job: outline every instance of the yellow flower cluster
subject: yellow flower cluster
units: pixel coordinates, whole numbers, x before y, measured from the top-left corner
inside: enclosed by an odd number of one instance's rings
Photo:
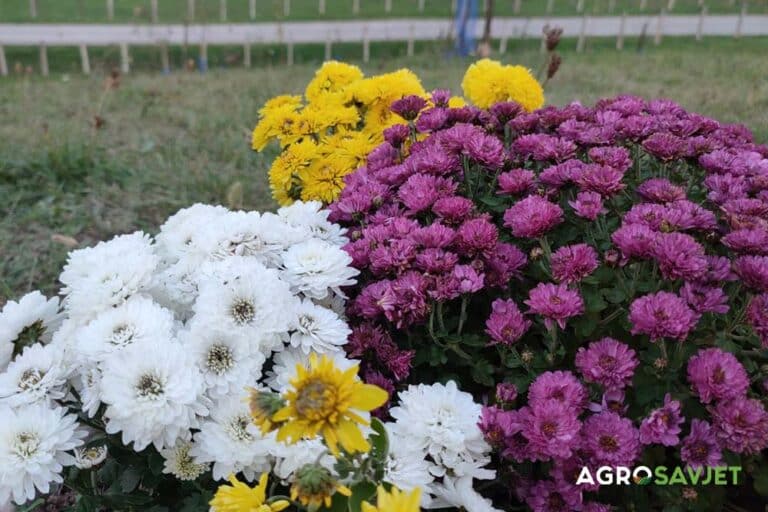
[[[211,512],[280,512],[290,506],[290,502],[284,499],[275,499],[269,500],[266,495],[268,474],[264,473],[260,477],[257,486],[251,487],[240,481],[232,474],[229,478],[230,485],[220,485],[214,497],[210,502]]]
[[[471,65],[467,70],[462,82],[462,88],[465,96],[478,107],[485,109],[498,102],[513,101],[521,105],[526,111],[530,112],[543,106],[545,100],[542,87],[527,68],[517,65],[503,65],[499,62],[488,59],[482,59]]]
[[[268,174],[273,196],[280,205],[287,205],[296,200],[319,200],[328,204],[335,199],[343,187],[343,178],[364,163],[366,155],[383,141],[383,131],[388,127],[404,121],[389,110],[390,103],[404,96],[426,94],[417,76],[407,69],[366,78],[358,67],[340,62],[331,61],[322,65],[306,88],[303,96],[279,96],[268,101],[259,112],[259,121],[252,134],[252,149],[262,151],[271,140],[278,140],[282,152],[274,161]]]

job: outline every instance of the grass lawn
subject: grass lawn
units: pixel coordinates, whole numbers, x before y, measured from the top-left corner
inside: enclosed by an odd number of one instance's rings
[[[104,93],[103,76],[53,75],[47,79],[23,74],[0,82],[0,250],[0,302],[40,286],[50,294],[56,290],[56,279],[69,247],[52,235],[72,237],[81,247],[118,233],[141,229],[155,231],[159,222],[177,209],[199,201],[262,209],[273,208],[264,176],[273,154],[253,154],[247,140],[262,101],[278,93],[300,92],[319,63],[318,59],[290,68],[266,62],[262,68],[215,70],[204,75],[181,71],[166,75],[137,73],[122,77],[120,88]],[[601,97],[626,92],[651,97],[665,96],[681,102],[685,107],[730,122],[743,122],[754,130],[760,142],[768,139],[768,61],[765,57],[766,39],[703,41],[666,40],[662,46],[634,52],[635,42],[627,42],[627,51],[618,54],[612,47],[613,41],[590,41],[587,53],[575,54],[572,41],[564,41],[564,62],[559,75],[548,85],[548,102],[558,105],[573,100],[591,102]],[[468,62],[447,59],[440,48],[427,48],[416,59],[393,58],[365,66],[369,73],[409,66],[420,74],[426,87],[449,86],[456,91]],[[511,44],[506,59],[538,68],[540,61],[537,42]],[[100,129],[93,127],[96,115],[105,122]]]
[[[325,15],[318,14],[318,0],[290,0],[290,13],[285,17],[283,0],[256,0],[256,21],[326,19],[376,18],[414,16],[447,17],[451,15],[451,0],[424,0],[424,10],[419,11],[419,0],[391,0],[391,12],[385,10],[385,0],[360,0],[360,13],[353,13],[353,0],[326,0]],[[1,0],[0,5],[0,22],[62,22],[107,23],[106,0],[37,0],[38,16],[35,20],[30,17],[29,0]],[[641,10],[641,0],[584,0],[582,12],[591,15],[620,14],[624,12],[631,14],[655,14],[670,6],[669,0],[647,0],[645,9]],[[115,23],[151,22],[151,0],[114,0]],[[187,18],[187,0],[158,0],[158,17],[161,22],[184,22]],[[218,22],[220,18],[220,0],[195,0],[195,22]],[[227,20],[233,22],[250,22],[249,0],[227,0]],[[519,16],[547,16],[547,0],[521,0]],[[705,0],[711,14],[736,13],[741,10],[741,1],[723,0]],[[556,16],[578,15],[578,0],[554,0],[552,14]],[[673,0],[671,14],[688,14],[700,12],[699,0]],[[514,16],[514,0],[495,0],[494,11],[500,16]],[[768,13],[768,0],[749,0],[748,13]],[[482,13],[483,0],[478,0],[479,12]]]

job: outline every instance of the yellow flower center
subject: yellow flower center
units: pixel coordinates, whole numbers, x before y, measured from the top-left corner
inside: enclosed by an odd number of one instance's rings
[[[310,421],[314,421],[326,419],[334,413],[336,409],[336,391],[333,386],[329,386],[327,382],[317,378],[313,378],[307,380],[297,391],[297,397],[295,401],[295,408],[299,416]]]

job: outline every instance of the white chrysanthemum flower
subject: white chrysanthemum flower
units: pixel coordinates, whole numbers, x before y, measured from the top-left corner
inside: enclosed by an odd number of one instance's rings
[[[198,282],[201,266],[204,260],[192,257],[186,257],[164,268],[155,274],[151,291],[151,295],[158,303],[167,308],[173,310],[182,321],[187,319],[191,314],[191,308],[198,296]]]
[[[470,394],[458,390],[455,381],[450,381],[446,384],[413,385],[398,394],[399,405],[390,409],[390,414],[396,421],[391,426],[394,438],[405,439],[425,455],[429,455],[433,462],[430,470],[434,476],[440,477],[448,474],[458,476],[468,475],[475,478],[493,478],[494,471],[479,469],[490,461],[490,447],[486,442],[478,425],[481,415],[482,406],[474,401]]]
[[[48,300],[40,291],[33,291],[23,296],[18,302],[8,301],[0,312],[0,372],[4,369],[11,360],[15,347],[26,346],[37,342],[48,343],[63,319],[59,311],[59,299],[55,297]]]
[[[68,452],[82,444],[86,433],[78,428],[75,415],[67,415],[64,409],[60,407],[53,408],[46,404],[39,403],[18,408],[0,408],[0,489],[0,503],[5,503],[12,499],[18,506],[35,498],[36,489],[42,493],[49,493],[51,483],[59,483],[63,481],[61,474],[63,467],[73,465],[76,460]]]
[[[148,298],[140,296],[134,296],[118,307],[103,312],[78,332],[78,340],[77,347],[83,359],[90,362],[100,362],[112,353],[123,349],[132,344],[150,340],[154,343],[164,343],[172,339],[175,325],[173,314],[168,310]]]
[[[123,444],[134,443],[134,449],[139,452],[152,443],[158,450],[174,445],[178,438],[189,439],[189,429],[199,426],[198,416],[206,416],[208,401],[203,395],[205,388],[203,378],[185,347],[173,340],[162,344],[147,342],[135,343],[107,358],[102,366],[103,372],[101,383],[101,400],[108,405],[105,414],[107,434],[121,433]]]
[[[205,276],[200,282],[199,295],[194,306],[195,316],[193,321],[201,326],[214,327],[248,340],[266,354],[275,348],[275,335],[288,333],[298,300],[291,292],[288,284],[280,279],[277,271],[265,267],[253,258],[231,257],[224,260],[206,265]]]
[[[202,423],[199,431],[194,436],[194,443],[190,452],[198,463],[213,463],[212,472],[214,480],[226,479],[230,474],[242,472],[248,481],[251,481],[261,473],[269,470],[271,465],[271,453],[276,442],[273,435],[264,438],[259,428],[253,423],[247,403],[237,395],[220,400],[212,410],[210,418]]]
[[[430,503],[431,499],[428,493],[429,487],[434,481],[434,477],[430,472],[430,463],[425,460],[423,452],[418,447],[412,446],[408,439],[397,437],[390,424],[385,424],[389,440],[389,451],[385,463],[383,480],[402,490],[409,491],[417,487],[422,489],[421,503],[424,507]]]
[[[94,417],[101,405],[101,383],[102,375],[101,371],[97,365],[85,365],[78,368],[76,378],[72,380],[72,385],[80,398],[81,407],[83,412],[90,418]]]
[[[274,466],[272,472],[277,477],[285,484],[291,481],[293,474],[305,465],[317,462],[330,471],[334,472],[335,458],[328,452],[326,447],[320,439],[300,440],[293,444],[278,442],[274,444],[272,454],[275,459]]]
[[[279,266],[282,260],[282,253],[289,244],[286,234],[287,230],[286,224],[273,214],[262,214],[255,212],[236,211],[228,213],[224,216],[216,219],[215,223],[208,223],[201,227],[195,236],[207,256],[214,260],[235,256],[251,257],[268,267],[273,268]]]
[[[346,321],[347,320],[346,311],[346,299],[343,297],[334,293],[331,293],[323,299],[313,299],[313,302],[318,305],[329,309],[337,314],[341,318]]]
[[[426,508],[435,509],[449,508],[448,507],[461,509],[470,512],[501,512],[501,510],[494,508],[492,502],[481,495],[473,488],[473,480],[472,476],[454,477],[445,476],[441,483],[433,483],[428,490],[430,492],[436,496]]]
[[[324,299],[332,292],[344,296],[340,288],[355,284],[355,278],[360,272],[351,266],[352,258],[342,249],[327,242],[316,239],[311,239],[288,248],[283,257],[283,276],[291,285],[293,290],[313,299]]]
[[[310,357],[313,352],[305,353],[301,350],[294,348],[289,348],[273,355],[273,366],[271,370],[267,372],[267,377],[265,383],[272,389],[277,392],[282,393],[291,387],[290,381],[297,376],[297,366],[300,365],[308,368]],[[356,360],[348,359],[343,351],[336,351],[325,354],[334,361],[335,366],[343,371],[360,363]]]
[[[212,327],[201,326],[193,321],[190,329],[179,334],[183,343],[203,375],[209,397],[217,399],[232,395],[246,395],[244,387],[253,384],[261,378],[263,364],[266,358],[260,351],[251,347],[249,340]]]
[[[156,237],[158,254],[166,261],[170,263],[192,256],[200,256],[204,254],[204,249],[198,246],[199,241],[197,237],[204,225],[218,224],[219,219],[227,214],[229,210],[222,206],[215,206],[197,203],[187,208],[182,209],[167,219],[165,223],[161,226],[160,231]]]
[[[0,374],[0,404],[16,407],[20,405],[62,399],[66,393],[65,386],[70,373],[69,369],[63,364],[62,352],[59,346],[54,344],[44,345],[38,343],[28,347],[10,364],[4,373]]]
[[[192,443],[187,441],[179,440],[173,447],[164,449],[160,452],[164,459],[164,464],[163,473],[170,474],[183,481],[189,481],[194,480],[209,470],[209,464],[199,463],[191,456],[190,451],[192,447]]]
[[[89,319],[100,312],[121,304],[130,297],[148,288],[159,261],[154,252],[151,238],[142,232],[136,232],[131,234],[118,236],[107,242],[100,242],[95,246],[74,251],[69,254],[69,258],[59,279],[65,285],[62,291],[66,296],[64,302],[65,307],[70,316]]]
[[[299,240],[310,238],[315,238],[327,241],[333,245],[340,247],[348,243],[348,239],[345,235],[346,229],[327,220],[331,211],[322,208],[322,203],[318,201],[311,201],[307,202],[297,201],[290,205],[282,207],[277,211],[277,215],[296,231],[300,232],[302,236]]]
[[[85,448],[81,447],[75,449],[74,453],[75,461],[74,465],[80,469],[90,469],[102,463],[106,458],[108,454],[108,450],[106,445],[100,445],[102,446],[97,446]]]
[[[301,350],[308,355],[312,351],[320,353],[326,353],[339,351],[341,346],[347,343],[347,338],[352,332],[346,323],[334,312],[305,299],[296,309],[296,317],[293,323],[293,331],[290,337],[290,345]]]

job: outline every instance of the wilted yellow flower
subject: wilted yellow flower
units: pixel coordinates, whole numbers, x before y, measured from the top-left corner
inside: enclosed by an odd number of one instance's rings
[[[340,93],[346,86],[363,78],[363,72],[356,66],[336,61],[327,61],[316,72],[314,77],[310,82],[306,88],[305,95],[308,101],[313,102],[328,94]]]
[[[260,478],[258,485],[252,488],[246,484],[237,480],[233,474],[229,478],[230,485],[220,485],[214,497],[210,502],[211,512],[279,512],[289,507],[291,502],[284,500],[277,500],[267,503],[266,488],[268,476],[265,472]]]
[[[297,501],[306,507],[310,510],[315,510],[321,506],[330,507],[333,494],[338,493],[345,496],[349,496],[352,494],[350,489],[338,482],[329,470],[319,465],[307,464],[297,470],[294,476],[290,491],[292,500]]]
[[[421,489],[415,488],[409,493],[404,492],[393,486],[391,491],[387,491],[383,486],[379,486],[377,492],[377,505],[374,506],[368,503],[362,503],[362,512],[418,512],[420,508]]]
[[[265,435],[272,431],[274,425],[271,420],[273,415],[285,406],[284,400],[276,393],[249,388],[248,402],[250,411],[254,424],[260,427],[261,432]]]
[[[322,435],[331,453],[335,455],[339,455],[339,444],[347,453],[370,451],[370,446],[358,426],[368,426],[367,413],[383,405],[388,398],[387,392],[379,387],[361,382],[357,377],[359,367],[356,365],[344,371],[336,367],[332,359],[324,355],[320,359],[313,353],[310,358],[309,369],[302,364],[297,365],[297,375],[290,382],[292,387],[282,396],[288,404],[273,416],[272,421],[276,423],[282,423],[277,433],[277,440],[293,442]]]
[[[472,103],[481,108],[487,108],[497,102],[510,101],[517,102],[528,112],[538,109],[544,104],[544,96],[542,87],[527,68],[520,66],[503,65],[499,62],[488,59],[481,59],[470,66],[465,73],[462,83],[464,93]]]

